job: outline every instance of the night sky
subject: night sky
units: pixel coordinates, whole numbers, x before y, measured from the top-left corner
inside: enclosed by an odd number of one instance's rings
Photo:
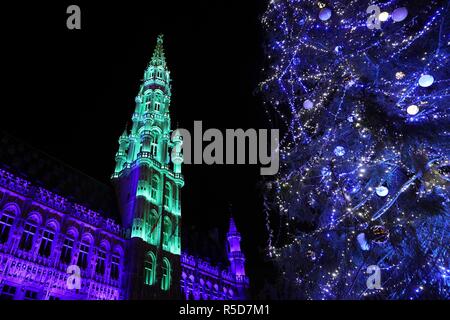
[[[114,168],[114,156],[118,147],[117,139],[130,119],[135,106],[134,100],[145,69],[150,59],[159,33],[164,33],[166,58],[173,78],[171,112],[173,126],[191,129],[194,120],[203,120],[203,128],[266,128],[265,115],[256,91],[263,64],[263,32],[261,28],[260,17],[265,8],[265,1],[222,0],[196,1],[147,1],[143,2],[77,1],[54,3],[27,1],[4,8],[2,16],[2,50],[4,54],[2,71],[4,103],[0,115],[0,128],[106,184]],[[231,203],[237,224],[243,236],[243,247],[248,259],[247,269],[251,278],[253,289],[257,290],[269,271],[262,266],[263,252],[266,242],[265,226],[261,198],[261,179],[258,166],[221,166],[191,165],[183,167],[186,183],[182,191],[183,233],[188,246],[198,251],[208,238],[214,237],[216,227],[219,241],[223,241]],[[77,3],[82,9],[82,30],[67,30],[66,25],[66,7]],[[193,243],[195,233],[201,234],[199,243]]]

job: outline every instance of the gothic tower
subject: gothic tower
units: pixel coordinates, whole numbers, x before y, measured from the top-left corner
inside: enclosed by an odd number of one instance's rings
[[[125,289],[128,299],[164,299],[179,298],[180,258],[181,241],[180,236],[181,211],[180,198],[180,190],[185,182],[181,173],[182,158],[175,151],[180,150],[181,139],[171,139],[171,128],[169,108],[171,97],[170,73],[167,66],[163,46],[163,39],[162,35],[157,38],[157,44],[150,62],[147,68],[138,94],[135,100],[136,104],[132,119],[131,130],[126,129],[119,139],[119,149],[116,155],[116,166],[112,179],[116,189],[123,226],[126,230],[128,242],[127,248]]]
[[[239,292],[239,296],[243,297],[247,296],[247,288],[245,280],[246,279],[245,268],[245,258],[244,254],[241,250],[240,244],[241,236],[237,229],[236,225],[233,218],[231,216],[230,220],[229,229],[227,235],[227,247],[228,259],[230,263],[230,272],[235,276],[236,280],[236,287]]]

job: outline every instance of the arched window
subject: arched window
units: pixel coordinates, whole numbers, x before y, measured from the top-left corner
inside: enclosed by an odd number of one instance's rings
[[[119,278],[119,274],[120,256],[116,253],[115,252],[112,256],[111,261],[111,268],[110,275],[111,279],[116,280],[120,279]]]
[[[88,258],[92,241],[92,240],[91,236],[87,236],[82,239],[79,250],[78,259],[77,265],[82,269],[85,270],[88,266]]]
[[[73,248],[75,239],[79,238],[78,237],[78,231],[74,228],[70,228],[68,232],[67,231],[67,236],[65,237],[61,251],[60,261],[66,264],[70,264],[72,260]]]
[[[170,210],[172,206],[172,188],[169,182],[166,182],[165,184],[164,197],[164,205],[167,210]]]
[[[104,275],[105,271],[106,253],[108,250],[109,252],[109,244],[104,244],[103,242],[97,250],[96,272],[96,273],[100,275]]]
[[[162,104],[158,101],[155,101],[154,106],[154,110],[156,111],[160,111],[161,105]]]
[[[60,260],[64,263],[69,264],[71,263],[72,254],[74,242],[74,239],[68,236],[68,237],[65,238],[64,241],[62,248]]]
[[[151,252],[148,252],[145,259],[144,264],[144,276],[145,284],[150,286],[154,284],[155,283],[156,275],[156,259],[155,255]]]
[[[157,226],[158,228],[158,216],[157,212],[153,209],[152,209],[149,214],[149,218],[148,222],[149,226],[149,232],[148,230],[150,241],[152,244],[156,244],[158,237],[159,232]]]
[[[163,234],[163,248],[167,250],[168,246],[169,247],[171,236],[172,238],[172,223],[170,218],[166,216],[164,219]]]
[[[51,254],[54,237],[56,232],[58,228],[58,224],[56,222],[52,221],[47,224],[46,228],[43,232],[43,233],[39,250],[39,255],[43,257],[48,258]]]
[[[166,258],[164,258],[163,261],[162,270],[161,289],[165,291],[167,291],[170,289],[171,281],[171,266],[169,260]]]
[[[158,176],[154,175],[152,178],[151,187],[151,198],[156,201],[157,201],[158,195],[159,184],[159,180]]]
[[[111,259],[111,265],[110,276],[112,280],[119,280],[121,267],[120,266],[121,261],[121,257],[123,257],[123,250],[121,246],[117,245],[114,248],[113,253]]]
[[[22,235],[21,240],[19,244],[19,248],[24,251],[30,251],[33,245],[34,239],[36,233],[37,227],[40,224],[41,218],[38,214],[31,214],[26,223],[25,224]]]
[[[9,205],[4,208],[0,214],[0,243],[6,243],[8,239],[12,226],[16,217],[18,213],[18,208],[14,205]]]

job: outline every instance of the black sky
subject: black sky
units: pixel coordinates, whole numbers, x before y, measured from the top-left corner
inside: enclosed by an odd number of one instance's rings
[[[2,129],[99,180],[108,183],[113,169],[118,137],[131,117],[134,107],[134,102],[144,70],[151,56],[157,34],[164,33],[166,55],[173,81],[171,110],[173,126],[191,128],[194,120],[202,120],[204,128],[265,128],[264,113],[255,92],[264,60],[260,18],[265,6],[263,0],[155,1],[136,2],[82,1],[60,1],[53,3],[38,1],[21,2],[5,8],[1,17],[3,62],[3,104],[0,116]],[[204,233],[217,227],[221,238],[229,217],[228,207],[231,202],[237,223],[243,235],[243,246],[248,258],[248,267],[254,287],[258,287],[265,272],[261,267],[262,253],[266,238],[259,188],[259,168],[254,166],[184,166],[186,184],[182,192],[183,222],[184,234],[190,234],[194,229]],[[68,30],[66,26],[66,7],[71,4],[78,4],[82,11],[82,31]]]

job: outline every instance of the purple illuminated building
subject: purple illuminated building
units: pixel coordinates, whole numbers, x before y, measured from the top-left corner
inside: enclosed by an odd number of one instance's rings
[[[132,128],[124,132],[119,139],[119,149],[116,155],[116,167],[112,176],[113,188],[102,184],[6,134],[0,135],[0,299],[33,300],[75,300],[173,299],[220,300],[244,299],[248,297],[249,282],[245,272],[245,258],[240,248],[240,236],[233,219],[230,220],[226,248],[228,263],[226,267],[181,251],[181,209],[180,190],[184,184],[181,168],[182,158],[179,153],[181,140],[171,140],[169,104],[171,95],[170,76],[165,60],[162,37],[159,37],[153,56],[146,71],[136,102]]]

